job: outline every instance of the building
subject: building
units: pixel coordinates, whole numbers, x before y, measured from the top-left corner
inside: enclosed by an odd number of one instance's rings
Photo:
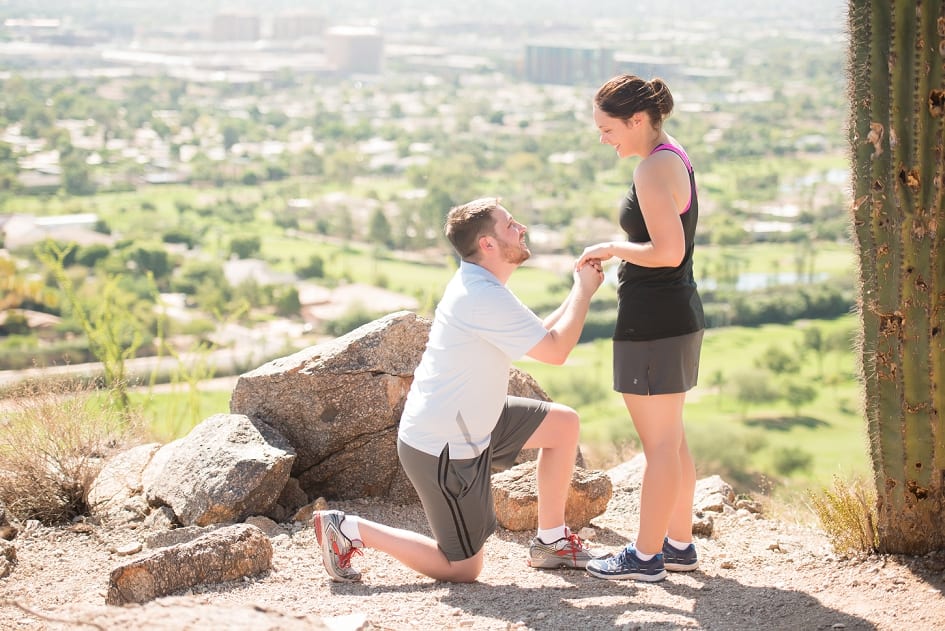
[[[299,11],[299,12],[284,13],[274,16],[272,20],[272,39],[280,41],[292,41],[312,37],[320,37],[326,29],[327,21],[324,16],[316,13]]]
[[[8,215],[0,219],[0,240],[7,249],[26,247],[48,239],[63,243],[76,243],[83,246],[95,244],[110,244],[114,241],[110,236],[98,232],[94,229],[98,221],[98,216],[92,212],[75,214],[41,217],[25,214]]]
[[[255,41],[260,39],[261,33],[261,21],[259,15],[248,13],[217,13],[212,20],[211,36],[214,41]]]
[[[582,47],[536,44],[526,45],[524,70],[526,80],[535,83],[570,85],[596,85],[612,77],[615,73],[614,53],[611,49],[600,47]]]
[[[639,55],[635,54],[626,54],[616,53],[615,58],[615,74],[628,73],[649,80],[655,77],[659,77],[669,81],[674,81],[682,76],[685,66],[683,60],[677,57]]]
[[[379,74],[381,70],[383,53],[383,38],[376,28],[368,27],[361,27],[342,26],[329,29],[325,36],[325,53],[328,64],[341,74]]]

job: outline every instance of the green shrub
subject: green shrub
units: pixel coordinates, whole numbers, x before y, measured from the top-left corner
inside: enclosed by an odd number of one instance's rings
[[[776,472],[781,475],[785,476],[789,476],[797,472],[810,470],[813,461],[813,457],[809,452],[797,447],[786,447],[775,450],[773,456],[773,465]]]

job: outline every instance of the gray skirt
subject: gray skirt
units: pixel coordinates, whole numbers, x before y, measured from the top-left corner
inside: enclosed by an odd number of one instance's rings
[[[641,395],[655,395],[687,392],[697,384],[701,348],[704,331],[700,331],[684,335],[647,341],[614,341],[613,350],[613,360],[614,390],[623,393]]]

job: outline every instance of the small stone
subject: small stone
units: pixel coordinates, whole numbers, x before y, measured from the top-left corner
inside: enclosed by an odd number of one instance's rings
[[[733,569],[735,568],[735,564],[733,561],[729,560],[721,561],[720,568],[725,569]]]
[[[141,551],[143,547],[142,542],[131,542],[118,547],[113,550],[114,553],[120,556],[129,556],[137,553]]]

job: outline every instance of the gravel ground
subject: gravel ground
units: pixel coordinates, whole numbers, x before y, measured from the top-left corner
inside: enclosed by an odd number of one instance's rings
[[[655,584],[601,581],[577,570],[532,570],[524,564],[530,534],[499,530],[487,543],[485,569],[477,583],[460,585],[435,582],[401,566],[382,553],[369,550],[353,561],[364,575],[361,584],[332,584],[321,566],[313,530],[306,524],[282,524],[272,536],[274,554],[272,571],[238,582],[198,587],[141,605],[113,607],[103,604],[110,570],[136,557],[121,557],[114,551],[147,535],[136,529],[111,529],[81,524],[65,528],[32,527],[14,539],[18,562],[10,575],[0,580],[0,629],[171,629],[284,630],[327,628],[335,630],[366,629],[402,630],[465,629],[501,630],[624,629],[848,629],[929,630],[945,628],[945,551],[914,559],[881,556],[858,560],[837,558],[821,531],[734,511],[716,517],[712,538],[697,539],[702,569],[688,574],[671,573],[667,580]],[[636,494],[616,489],[606,513],[593,521],[593,547],[614,551],[634,534]],[[420,507],[356,501],[334,503],[332,507],[395,525],[426,531]]]

